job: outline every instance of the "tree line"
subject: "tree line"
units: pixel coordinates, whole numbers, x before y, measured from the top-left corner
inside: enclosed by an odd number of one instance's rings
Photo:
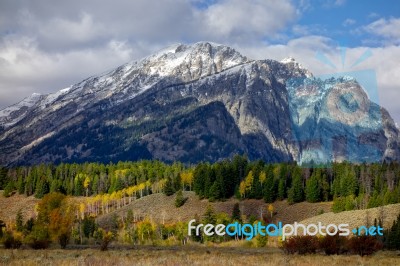
[[[236,156],[231,160],[226,160],[212,164],[208,163],[201,163],[194,167],[193,173],[194,177],[193,189],[199,196],[213,200],[225,199],[234,196],[241,199],[262,199],[266,202],[272,202],[287,199],[290,204],[305,201],[312,202],[333,201],[333,211],[337,212],[347,210],[371,208],[400,202],[400,185],[399,181],[400,171],[400,165],[396,162],[385,163],[357,164],[346,162],[334,163],[327,167],[316,165],[306,167],[300,166],[295,163],[286,163],[268,164],[260,160],[251,162],[241,156]]]
[[[110,194],[126,188],[148,182],[154,183],[163,179],[175,180],[178,175],[184,171],[185,167],[182,163],[165,164],[159,161],[154,161],[145,160],[136,162],[120,162],[116,164],[112,163],[106,164],[101,163],[65,164],[54,165],[50,164],[43,164],[35,166],[24,166],[7,169],[2,167],[0,170],[0,189],[4,189],[5,197],[15,192],[29,196],[34,195],[38,198],[41,198],[48,193],[53,192],[59,192],[66,195],[77,196],[94,196],[105,193]]]
[[[337,212],[347,210],[370,208],[400,202],[400,165],[396,162],[387,163],[355,164],[347,162],[333,163],[328,167],[314,165],[306,167],[291,163],[267,163],[261,160],[250,161],[244,156],[237,155],[232,158],[213,163],[200,163],[196,165],[185,165],[178,162],[168,164],[155,160],[146,160],[134,162],[124,162],[104,164],[100,163],[68,164],[52,165],[47,163],[35,166],[22,166],[8,169],[0,168],[0,189],[4,189],[4,195],[8,196],[14,193],[24,194],[28,196],[33,195],[40,198],[51,192],[59,192],[66,195],[91,197],[90,205],[86,208],[92,208],[96,214],[108,212],[110,208],[116,208],[130,203],[133,199],[154,193],[162,192],[170,196],[180,190],[194,191],[200,198],[206,198],[212,201],[236,197],[240,199],[263,199],[267,203],[287,199],[290,204],[305,201],[312,202],[333,201],[333,211]]]

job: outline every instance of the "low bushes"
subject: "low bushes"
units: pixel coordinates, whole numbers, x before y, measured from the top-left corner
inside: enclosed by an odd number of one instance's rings
[[[302,255],[315,253],[318,248],[318,240],[316,237],[310,236],[293,236],[283,242],[283,246],[282,247],[286,254],[292,254],[297,253]]]
[[[179,190],[176,195],[175,202],[175,207],[179,208],[180,207],[184,205],[188,198],[183,196],[182,190]]]
[[[352,253],[357,254],[361,256],[370,255],[383,248],[383,243],[377,240],[377,238],[373,236],[367,236],[363,235],[363,236],[354,237],[349,240],[349,246]]]
[[[349,238],[337,235],[330,236],[328,235],[323,237],[307,236],[297,236],[291,237],[283,242],[281,247],[286,254],[300,254],[300,255],[316,253],[318,251],[323,252],[327,255],[342,254],[349,253],[356,254],[361,256],[370,255],[383,248],[383,244],[374,236],[356,236]]]
[[[327,255],[332,255],[336,254],[337,255],[341,254],[348,253],[349,249],[348,243],[348,239],[337,234],[332,236],[331,235],[327,235],[324,237],[319,239],[319,248]]]
[[[12,232],[8,231],[4,234],[3,241],[4,247],[7,249],[19,249],[22,244],[20,237],[14,235]]]
[[[51,243],[49,234],[48,230],[44,227],[39,226],[35,225],[31,233],[26,236],[25,240],[26,244],[28,244],[31,248],[36,249],[47,249]]]

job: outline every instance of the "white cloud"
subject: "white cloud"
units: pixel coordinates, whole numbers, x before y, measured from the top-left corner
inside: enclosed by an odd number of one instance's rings
[[[347,1],[345,0],[319,0],[319,4],[323,5],[322,6],[322,7],[330,9],[333,8],[337,8],[342,6],[346,4]]]
[[[60,53],[47,53],[39,49],[38,43],[33,39],[26,37],[9,36],[1,41],[0,48],[0,105],[4,107],[16,102],[29,95],[35,92],[42,93],[49,93],[73,84],[97,73],[101,73],[116,67],[135,58],[139,58],[159,48],[148,43],[129,43],[117,40],[111,40],[103,45],[96,47],[76,50]]]
[[[259,40],[264,37],[275,34],[286,26],[296,18],[296,11],[289,1],[256,0],[251,0],[247,1],[237,0],[225,0],[211,6],[203,12],[207,27],[207,33],[210,37],[227,40],[233,40],[242,42],[251,39]]]
[[[371,19],[375,19],[380,16],[379,15],[379,14],[374,12],[372,12],[368,14],[368,18]]]
[[[44,42],[49,43],[54,46],[59,47],[67,46],[68,47],[72,45],[86,43],[91,40],[95,39],[96,37],[100,36],[103,30],[104,33],[105,29],[98,26],[94,23],[92,15],[86,13],[82,13],[80,19],[76,20],[65,19],[59,18],[53,18],[47,23],[38,26],[39,30],[38,34],[44,38]]]
[[[318,75],[326,73],[331,73],[333,69],[317,60],[316,53],[318,51],[333,58],[335,57],[330,54],[335,54],[334,47],[331,39],[322,36],[318,36],[305,36],[290,40],[285,44],[269,45],[261,46],[257,45],[253,46],[248,46],[236,47],[242,53],[253,59],[263,60],[264,59],[273,59],[279,61],[287,57],[292,57],[303,66],[311,71],[314,75]]]
[[[294,25],[292,28],[292,32],[297,36],[302,36],[309,35],[310,33],[310,27],[303,25]]]
[[[345,4],[346,2],[346,0],[335,0],[334,3],[335,6],[341,6]]]
[[[347,19],[343,21],[342,25],[346,27],[349,26],[353,25],[357,22],[353,19],[347,18]]]
[[[375,21],[368,25],[363,28],[366,32],[385,38],[385,40],[395,44],[400,44],[400,18],[394,18],[386,19],[382,18],[380,19]]]
[[[312,9],[312,7],[311,0],[298,0],[298,10],[297,10],[299,14],[304,13],[302,12],[307,11],[311,9]]]

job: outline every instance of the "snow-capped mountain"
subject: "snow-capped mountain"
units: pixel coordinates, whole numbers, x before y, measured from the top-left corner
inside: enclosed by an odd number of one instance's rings
[[[91,77],[81,82],[52,94],[44,95],[35,94],[12,106],[0,111],[0,164],[30,164],[42,162],[133,160],[143,158],[151,158],[169,161],[197,162],[203,160],[215,161],[239,153],[245,153],[251,158],[259,158],[269,161],[280,161],[339,160],[348,159],[362,161],[399,158],[399,131],[386,111],[363,97],[359,110],[353,99],[341,95],[341,91],[362,93],[362,89],[355,80],[349,79],[322,81],[313,78],[312,73],[290,57],[279,62],[272,60],[251,60],[229,47],[209,42],[202,42],[191,45],[173,45],[141,60],[129,63],[102,75]],[[349,124],[347,113],[362,117]],[[292,80],[299,80],[305,84],[293,84]],[[334,101],[343,103],[339,109]],[[339,138],[341,144],[335,145]],[[341,151],[334,151],[339,146]]]

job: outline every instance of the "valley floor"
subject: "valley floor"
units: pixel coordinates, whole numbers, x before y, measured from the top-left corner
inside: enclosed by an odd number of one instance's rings
[[[327,256],[320,254],[303,256],[297,255],[286,255],[280,250],[276,248],[263,248],[257,249],[251,248],[221,247],[192,247],[188,246],[182,247],[147,247],[125,248],[115,248],[108,251],[102,252],[96,249],[69,249],[65,250],[53,249],[41,251],[29,250],[8,250],[0,249],[0,265],[115,265],[222,265],[348,265],[400,265],[400,252],[384,251],[379,252],[372,256],[364,257],[353,255]]]

